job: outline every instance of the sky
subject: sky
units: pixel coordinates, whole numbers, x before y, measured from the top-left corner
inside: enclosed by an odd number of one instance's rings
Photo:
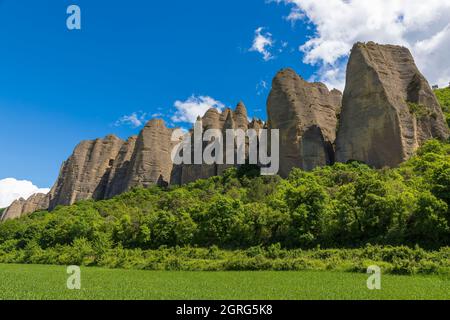
[[[12,200],[48,190],[56,180],[60,167],[80,141],[115,134],[124,139],[139,132],[140,128],[151,118],[163,118],[169,126],[186,128],[210,107],[222,110],[243,100],[251,117],[266,118],[266,102],[273,76],[282,68],[291,67],[308,81],[322,81],[332,88],[345,89],[345,69],[349,52],[355,41],[371,41],[404,45],[411,49],[420,68],[433,84],[446,85],[450,79],[450,0],[268,0],[229,0],[225,1],[195,0],[148,1],[142,0],[115,1],[97,0],[48,0],[32,1],[0,0],[0,208],[9,205]],[[69,30],[66,25],[68,5],[77,5],[81,11],[81,30]]]

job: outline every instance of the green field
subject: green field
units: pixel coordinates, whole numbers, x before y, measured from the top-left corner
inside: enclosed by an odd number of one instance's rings
[[[115,300],[130,299],[175,300],[179,299],[248,300],[268,299],[272,300],[349,299],[450,299],[450,279],[437,276],[382,276],[382,291],[368,291],[366,284],[367,276],[363,274],[332,272],[163,272],[101,269],[97,268],[82,268],[81,280],[83,288],[77,292],[66,289],[67,274],[65,267],[33,265],[0,265],[0,299],[71,299],[111,299]]]

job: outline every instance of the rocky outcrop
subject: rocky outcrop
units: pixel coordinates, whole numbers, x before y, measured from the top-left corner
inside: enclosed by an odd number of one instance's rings
[[[35,194],[26,200],[22,198],[13,202],[3,213],[4,214],[0,217],[0,221],[10,220],[19,218],[27,214],[42,210],[47,210],[49,207],[49,203],[50,195],[44,194]]]
[[[57,205],[70,205],[80,200],[95,199],[104,199],[111,171],[115,161],[122,147],[125,142],[115,136],[111,135],[103,139],[99,139],[92,141],[83,141],[76,147],[71,157],[63,164],[56,184],[51,191],[50,209],[54,209]]]
[[[72,155],[63,164],[56,183],[48,195],[36,195],[27,200],[21,199],[15,202],[4,212],[2,220],[17,218],[27,213],[31,213],[37,210],[48,209],[52,210],[60,205],[71,205],[78,201],[91,199],[100,200],[109,198],[127,191],[136,186],[147,187],[151,185],[169,185],[173,167],[171,159],[171,153],[174,145],[171,141],[173,130],[167,128],[162,120],[152,120],[144,127],[139,136],[130,137],[126,142],[115,136],[111,135],[104,138],[91,141],[83,141],[76,147]]]
[[[366,44],[358,43],[353,47],[348,65],[346,86],[343,99],[343,106],[337,142],[337,161],[344,162],[351,160],[358,160],[378,168],[385,167],[395,167],[412,156],[415,152],[426,140],[434,138],[441,139],[447,139],[449,134],[441,108],[434,94],[427,81],[418,69],[410,52],[407,48],[390,45],[380,45],[370,42]]]
[[[127,184],[127,180],[129,173],[130,169],[130,165],[135,148],[138,137],[136,136],[131,136],[122,146],[115,160],[110,172],[106,189],[105,194],[105,198],[111,198],[124,192],[128,188]]]
[[[430,138],[445,139],[449,138],[449,130],[445,122],[441,108],[428,83],[416,66],[408,49],[397,46],[358,43],[353,48],[348,66],[347,83],[344,96],[336,89],[330,91],[323,83],[308,83],[290,69],[281,70],[273,80],[272,89],[267,102],[268,123],[257,120],[250,121],[244,104],[240,102],[234,111],[229,108],[220,113],[217,109],[209,109],[201,119],[203,130],[219,129],[226,138],[226,129],[280,129],[280,175],[286,177],[294,167],[309,170],[339,161],[358,160],[379,168],[387,166],[394,167],[411,157],[420,145]],[[234,165],[218,164],[182,165],[174,166],[171,157],[172,151],[177,143],[171,141],[174,129],[168,129],[162,120],[151,120],[138,135],[124,141],[112,135],[105,138],[80,143],[62,167],[57,182],[48,195],[35,195],[27,200],[21,199],[16,201],[3,213],[1,220],[13,219],[38,210],[53,209],[59,205],[70,205],[78,201],[90,199],[98,200],[110,198],[136,187],[148,187],[154,185],[184,184],[222,174],[227,169]],[[203,150],[211,145],[211,141],[202,143]],[[235,164],[237,159],[237,153],[235,149]]]
[[[226,129],[241,129],[245,131],[250,128],[262,126],[262,122],[257,120],[250,123],[248,117],[247,110],[243,102],[239,102],[234,111],[228,108],[221,113],[217,109],[213,108],[207,111],[203,117],[197,120],[202,121],[203,131],[214,129],[222,131],[225,140],[223,145],[226,146]],[[205,179],[222,174],[226,170],[233,167],[233,165],[221,164],[216,164],[210,165],[204,164],[198,165],[194,164],[188,165],[184,164],[175,168],[172,175],[171,184],[183,185],[201,179]],[[203,145],[203,150],[210,144],[206,142]],[[192,155],[193,153],[193,142],[192,144]],[[192,159],[192,163],[194,163],[194,159]],[[225,156],[225,149],[224,151],[224,158]]]
[[[100,200],[109,198],[127,191],[136,186],[147,187],[151,185],[169,185],[173,167],[171,159],[171,153],[174,145],[171,141],[173,130],[167,128],[162,120],[152,120],[144,127],[139,136],[130,137],[126,142],[115,136],[111,135],[104,138],[91,141],[83,141],[76,147],[72,155],[63,164],[56,183],[48,195],[35,195],[27,200],[23,199],[17,200],[3,213],[1,220],[13,219],[38,210],[48,209],[52,210],[60,205],[71,205],[78,201],[91,199]]]
[[[268,99],[268,117],[269,129],[280,129],[280,172],[281,176],[287,176],[293,168],[300,168],[308,170],[334,163],[334,151],[333,146],[336,136],[337,117],[341,108],[341,93],[337,90],[329,91],[323,83],[308,83],[299,76],[291,69],[286,69],[279,72],[274,79],[272,85],[272,90]]]
[[[119,193],[126,191],[136,186],[148,187],[156,184],[161,186],[168,185],[170,182],[173,166],[171,155],[175,143],[171,141],[172,135],[174,130],[166,127],[163,120],[151,120],[144,128],[137,139],[133,153],[130,159],[129,167],[124,182],[124,187]]]

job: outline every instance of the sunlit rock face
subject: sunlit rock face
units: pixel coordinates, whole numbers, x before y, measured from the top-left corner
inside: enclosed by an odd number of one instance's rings
[[[418,69],[410,52],[407,48],[390,45],[380,45],[371,42],[367,43],[358,43],[353,47],[347,69],[347,81],[343,99],[343,104],[337,142],[336,159],[340,162],[346,162],[350,160],[362,161],[377,168],[397,166],[411,157],[420,146],[426,141],[433,138],[444,140],[448,138],[449,134],[444,118],[442,110],[430,86]]]
[[[336,137],[336,129],[341,106],[341,100],[342,94],[337,90],[330,91],[323,83],[310,83],[304,80],[291,69],[286,69],[279,72],[273,80],[271,92],[268,99],[268,125],[270,129],[280,129],[280,175],[286,177],[294,167],[306,170],[311,170],[317,167],[331,164],[334,160],[334,144]]]

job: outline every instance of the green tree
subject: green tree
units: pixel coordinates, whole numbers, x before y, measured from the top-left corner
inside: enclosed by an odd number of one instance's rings
[[[416,243],[420,243],[435,246],[441,244],[449,244],[449,234],[450,232],[448,220],[448,205],[443,201],[438,199],[429,192],[425,192],[420,195],[417,202],[417,206],[414,212],[408,222],[408,232],[409,240]]]
[[[199,225],[199,232],[200,244],[205,245],[238,246],[242,240],[243,235],[240,233],[243,217],[242,202],[220,195],[213,198],[207,209],[205,210],[200,218]]]

